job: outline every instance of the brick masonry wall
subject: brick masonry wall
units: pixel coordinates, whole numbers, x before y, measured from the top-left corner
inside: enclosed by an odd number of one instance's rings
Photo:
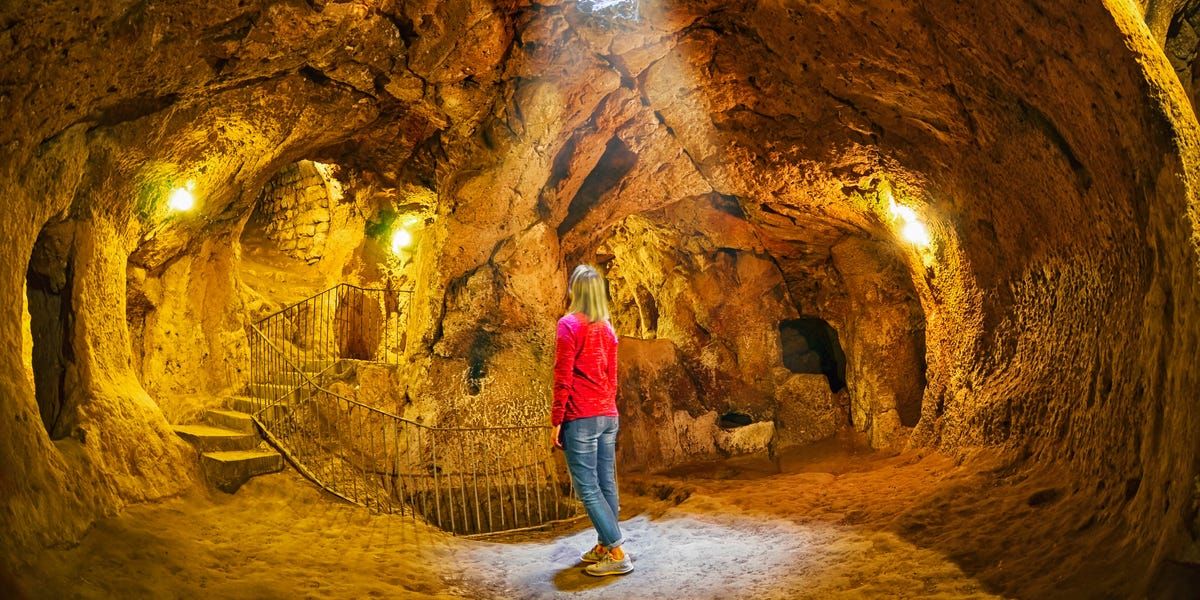
[[[324,253],[331,219],[332,193],[336,191],[336,182],[329,176],[328,169],[310,161],[300,161],[284,168],[265,186],[259,201],[260,215],[265,224],[265,230],[268,238],[278,243],[281,250],[294,258],[312,263],[321,259]]]

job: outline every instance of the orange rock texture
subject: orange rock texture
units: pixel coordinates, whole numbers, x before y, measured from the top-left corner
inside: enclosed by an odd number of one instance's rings
[[[11,351],[0,358],[0,565],[16,570],[28,551],[77,539],[96,517],[190,486],[193,464],[166,424],[190,410],[174,394],[215,394],[244,382],[245,326],[263,304],[240,271],[242,234],[268,181],[300,160],[336,165],[347,198],[330,215],[321,281],[369,272],[369,225],[382,209],[421,215],[404,278],[413,289],[401,396],[443,424],[535,422],[546,417],[555,320],[564,312],[565,276],[577,262],[596,262],[609,276],[622,352],[625,462],[642,469],[814,441],[851,426],[877,449],[932,447],[951,453],[982,445],[1012,453],[1014,474],[1052,464],[1071,476],[1062,486],[1072,500],[1042,510],[1082,510],[1111,538],[1104,554],[1130,559],[1122,595],[1158,590],[1166,571],[1200,563],[1200,235],[1200,138],[1190,99],[1196,46],[1191,2],[975,2],[669,0],[601,10],[588,1],[524,0],[86,2],[57,1],[0,4],[0,199],[6,207],[0,253],[0,338]],[[780,323],[816,317],[835,330],[844,360],[845,391],[784,364]],[[170,213],[165,198],[191,181],[199,206],[189,214]],[[925,225],[928,246],[904,237],[905,208]],[[752,422],[737,428],[721,417],[735,414]]]

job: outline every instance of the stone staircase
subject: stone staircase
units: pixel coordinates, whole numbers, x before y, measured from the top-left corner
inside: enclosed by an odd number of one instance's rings
[[[246,384],[243,395],[226,397],[225,409],[212,409],[203,414],[203,423],[172,426],[176,434],[195,447],[200,454],[202,470],[208,483],[231,494],[253,476],[277,472],[283,469],[284,461],[282,455],[265,443],[251,415],[255,413],[267,399],[290,392],[297,400],[308,395],[308,389],[293,390],[298,380],[294,373],[271,373],[263,376],[261,381]],[[332,365],[340,367],[333,372],[340,372],[341,365],[335,365],[330,361],[301,361],[301,365],[308,377],[315,378],[320,371]]]
[[[284,465],[283,457],[263,441],[250,413],[252,401],[245,398],[229,398],[229,409],[212,409],[205,412],[202,424],[178,425],[174,426],[175,433],[195,447],[200,454],[202,470],[207,481],[212,485],[231,494],[253,476],[281,471]]]

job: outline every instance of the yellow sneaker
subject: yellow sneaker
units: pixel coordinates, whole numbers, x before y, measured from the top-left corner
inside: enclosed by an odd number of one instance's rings
[[[599,563],[607,554],[607,549],[598,544],[581,556],[581,561],[587,563]]]
[[[598,577],[614,575],[623,575],[633,571],[634,567],[630,556],[627,552],[620,560],[613,558],[612,554],[608,553],[598,562],[587,566],[584,570],[586,574]]]

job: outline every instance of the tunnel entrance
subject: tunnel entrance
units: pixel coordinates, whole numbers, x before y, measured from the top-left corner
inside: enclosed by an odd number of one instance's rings
[[[73,313],[71,303],[71,264],[67,257],[69,235],[64,239],[52,224],[41,231],[37,240],[27,269],[26,290],[30,320],[31,360],[35,396],[43,424],[51,439],[60,439],[67,436],[59,426],[67,402],[66,381],[67,366],[72,357],[70,334]]]
[[[754,420],[750,415],[734,411],[723,413],[718,420],[718,425],[721,429],[728,430],[744,427],[753,424]]]
[[[824,374],[828,380],[831,391],[836,393],[846,387],[845,378],[846,359],[838,339],[837,332],[825,320],[815,317],[804,317],[781,321],[779,327],[783,365],[794,373]]]
[[[658,322],[659,315],[657,303],[649,290],[643,284],[638,284],[635,293],[636,302],[638,309],[640,324],[640,331],[642,339],[653,339],[657,338]]]
[[[330,230],[334,204],[341,196],[340,184],[332,175],[332,167],[318,162],[303,160],[284,167],[266,184],[256,201],[254,209],[243,233],[243,242],[251,241],[256,237],[270,242],[282,253],[293,259],[313,265],[324,257]]]
[[[924,325],[913,336],[913,345],[916,362],[917,388],[909,395],[897,398],[897,410],[902,425],[906,427],[915,427],[920,419],[922,406],[923,393],[927,384],[926,373],[927,365],[925,361],[926,351],[926,342]]]

